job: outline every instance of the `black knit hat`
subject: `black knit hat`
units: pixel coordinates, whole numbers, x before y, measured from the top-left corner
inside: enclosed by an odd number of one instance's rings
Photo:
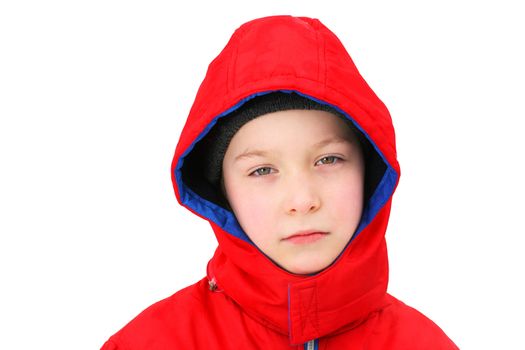
[[[256,97],[250,100],[229,115],[220,119],[210,132],[206,138],[208,152],[205,156],[204,176],[211,184],[216,185],[220,184],[222,173],[222,163],[227,149],[233,137],[244,124],[260,116],[274,112],[281,111],[298,109],[299,110],[318,110],[330,112],[348,122],[349,126],[355,130],[353,124],[346,119],[342,114],[330,106],[321,104],[295,93],[274,92]]]
[[[385,168],[384,164],[380,159],[369,142],[348,118],[331,106],[322,104],[295,93],[271,92],[254,98],[246,102],[239,108],[228,115],[221,117],[204,138],[196,144],[194,150],[187,156],[183,170],[183,181],[199,195],[225,208],[230,207],[222,192],[221,180],[222,176],[222,165],[225,153],[233,137],[244,124],[260,116],[273,112],[296,109],[303,110],[319,110],[329,112],[341,118],[355,134],[360,142],[365,161],[365,200],[368,199],[383,173]]]

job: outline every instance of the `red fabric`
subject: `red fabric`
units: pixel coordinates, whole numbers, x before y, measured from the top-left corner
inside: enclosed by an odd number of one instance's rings
[[[147,309],[107,341],[102,350],[164,349],[302,349],[304,342],[319,338],[319,349],[457,349],[452,341],[429,319],[386,293],[388,278],[388,265],[385,235],[390,211],[391,197],[371,221],[329,268],[314,276],[293,275],[276,266],[253,245],[230,234],[213,222],[209,221],[220,245],[209,263],[206,278]],[[275,90],[294,90],[336,106],[352,117],[371,139],[393,169],[399,174],[393,126],[387,109],[365,82],[337,37],[318,20],[285,16],[274,16],[248,22],[237,30],[219,56],[211,63],[189,115],[174,156],[172,171],[175,194],[182,205],[187,206],[186,198],[181,198],[180,184],[174,174],[181,158],[213,119],[247,97],[260,92]],[[216,288],[209,288],[209,280],[216,284]]]

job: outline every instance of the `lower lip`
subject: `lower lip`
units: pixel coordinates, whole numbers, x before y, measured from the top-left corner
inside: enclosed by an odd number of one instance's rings
[[[285,241],[289,242],[293,244],[306,244],[315,242],[323,238],[327,233],[316,232],[310,234],[293,236],[286,239]]]

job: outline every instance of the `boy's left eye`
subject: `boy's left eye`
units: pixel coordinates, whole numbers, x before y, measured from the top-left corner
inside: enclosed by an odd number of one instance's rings
[[[328,164],[333,164],[341,160],[342,159],[336,156],[325,156],[317,161],[315,164],[315,165]]]

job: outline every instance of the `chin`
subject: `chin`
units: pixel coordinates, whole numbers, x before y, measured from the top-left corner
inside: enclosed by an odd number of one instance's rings
[[[314,262],[310,261],[302,262],[297,261],[282,267],[289,272],[294,274],[305,275],[311,275],[316,274],[322,271],[330,265],[330,263],[318,262]]]

